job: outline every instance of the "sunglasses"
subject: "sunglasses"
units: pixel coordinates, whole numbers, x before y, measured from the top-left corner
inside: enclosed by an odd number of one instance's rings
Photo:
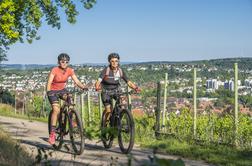
[[[112,60],[109,62],[114,63],[118,63],[120,61],[116,60]]]
[[[68,64],[70,62],[68,61],[63,60],[61,61],[60,62],[60,63],[64,63]]]

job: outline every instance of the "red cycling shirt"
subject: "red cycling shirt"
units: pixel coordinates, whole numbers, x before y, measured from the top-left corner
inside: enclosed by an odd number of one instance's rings
[[[54,76],[54,78],[51,85],[51,90],[61,90],[65,88],[66,84],[67,81],[69,77],[74,75],[74,70],[72,68],[68,67],[64,70],[59,67],[55,67],[51,70],[51,74],[55,75]]]

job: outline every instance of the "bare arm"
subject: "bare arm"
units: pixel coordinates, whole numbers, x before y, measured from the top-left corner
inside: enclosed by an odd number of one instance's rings
[[[134,89],[137,93],[140,93],[141,91],[141,89],[136,85],[132,82],[130,81],[128,81],[127,84],[130,88]]]
[[[95,89],[98,90],[100,89],[101,83],[102,80],[100,79],[98,79],[95,84]]]
[[[129,81],[128,80],[127,84],[130,88],[134,89],[138,88],[137,87],[133,82]]]
[[[79,88],[84,89],[85,87],[79,80],[75,74],[71,76],[71,77],[75,83],[76,83]]]
[[[48,77],[47,86],[47,91],[50,91],[51,89],[51,85],[54,78],[54,76],[51,72]]]

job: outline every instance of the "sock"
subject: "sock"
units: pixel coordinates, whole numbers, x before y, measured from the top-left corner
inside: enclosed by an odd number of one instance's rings
[[[51,126],[51,132],[55,132],[56,130],[56,126]]]

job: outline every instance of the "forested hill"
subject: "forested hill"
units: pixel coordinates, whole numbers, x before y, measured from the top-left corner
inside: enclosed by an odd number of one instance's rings
[[[234,63],[238,63],[239,69],[248,70],[246,69],[251,70],[252,68],[252,58],[229,58],[227,59],[222,59],[210,60],[208,61],[209,65],[211,65],[218,66],[224,68],[232,68]]]
[[[202,65],[209,66],[215,66],[219,68],[225,68],[225,69],[229,68],[233,68],[234,63],[238,62],[239,69],[246,70],[252,70],[252,57],[247,57],[245,58],[234,58],[214,59],[208,60],[188,61],[159,61],[139,62],[135,62],[137,63],[131,62],[121,62],[122,65],[130,66],[135,65],[160,65],[164,64],[177,65],[187,65],[202,66]],[[1,69],[2,68],[9,69],[23,69],[21,70],[28,69],[36,69],[40,68],[40,69],[55,66],[51,64],[4,64],[0,64]],[[102,66],[107,65],[104,63],[98,63],[100,64],[92,63],[86,63],[84,62],[79,65],[86,66]]]
[[[182,64],[201,66],[201,65],[210,66],[214,66],[224,68],[233,68],[234,64],[234,63],[238,63],[240,69],[252,69],[252,57],[248,57],[244,58],[233,58],[215,59],[207,60],[189,61],[153,61],[137,63],[133,63],[133,65],[156,65],[160,64],[160,65],[164,64],[179,65],[184,65]]]

